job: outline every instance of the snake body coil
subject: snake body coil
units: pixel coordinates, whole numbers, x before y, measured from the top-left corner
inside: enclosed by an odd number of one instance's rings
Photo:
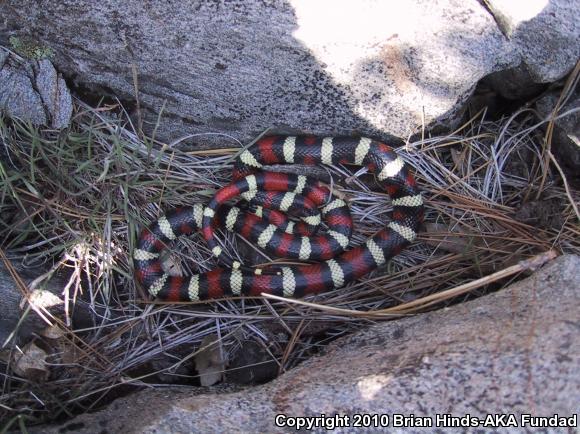
[[[136,280],[154,296],[171,301],[182,301],[266,293],[294,297],[335,289],[363,276],[395,256],[416,237],[416,231],[423,218],[423,201],[411,171],[391,147],[368,138],[337,137],[317,138],[313,137],[269,136],[261,139],[251,148],[242,152],[235,163],[232,183],[218,191],[207,206],[197,205],[173,210],[142,231],[133,255]],[[260,171],[265,164],[352,164],[366,167],[375,174],[380,184],[393,200],[392,222],[361,245],[346,251],[352,229],[352,221],[346,202],[334,197],[323,183],[305,176]],[[160,254],[175,238],[200,229],[213,254],[229,266],[190,276],[170,276],[162,270]],[[261,247],[279,256],[321,262],[294,266],[271,266],[264,269],[250,269],[226,258],[214,235],[216,219],[229,230],[238,232]],[[252,202],[252,213],[223,204],[238,195]],[[302,220],[296,224],[280,211],[299,214]],[[322,218],[327,223],[326,233],[317,233]]]

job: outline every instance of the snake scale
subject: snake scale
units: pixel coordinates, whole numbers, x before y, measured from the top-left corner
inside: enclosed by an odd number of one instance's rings
[[[415,239],[417,230],[423,219],[423,201],[409,166],[387,144],[364,137],[267,136],[240,154],[234,165],[232,183],[218,190],[206,206],[198,204],[173,210],[160,218],[142,231],[133,255],[136,280],[154,296],[167,301],[185,301],[267,293],[288,297],[298,297],[339,288],[384,264]],[[262,167],[274,164],[350,164],[368,167],[392,201],[393,209],[390,223],[359,246],[347,250],[353,225],[348,206],[343,200],[332,195],[328,187],[320,181],[301,175],[262,171]],[[200,230],[210,249],[225,267],[189,276],[169,276],[162,268],[161,253],[175,238]],[[226,256],[215,237],[214,230],[218,223],[228,230],[237,232],[261,248],[282,257],[318,262],[290,266],[272,265],[265,268],[249,268]],[[224,203],[239,196],[250,202],[249,207],[231,206]],[[293,221],[286,213],[299,217],[301,221]],[[323,221],[327,230],[320,230]]]

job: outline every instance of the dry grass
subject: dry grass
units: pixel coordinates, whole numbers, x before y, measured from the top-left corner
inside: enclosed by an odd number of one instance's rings
[[[482,112],[448,136],[430,137],[407,145],[399,152],[414,166],[427,203],[426,228],[417,242],[382,269],[340,290],[295,301],[273,297],[219,300],[208,302],[172,304],[154,302],[133,283],[130,259],[137,230],[173,206],[207,201],[216,189],[229,182],[232,159],[241,145],[225,135],[222,141],[227,148],[210,151],[188,151],[181,147],[186,140],[168,144],[138,134],[119,105],[94,110],[79,102],[71,128],[62,132],[40,130],[24,122],[0,117],[0,137],[11,161],[0,166],[0,246],[14,262],[53,264],[52,271],[66,272],[70,279],[63,293],[68,306],[81,296],[96,314],[97,326],[71,332],[71,318],[47,318],[63,330],[49,358],[48,378],[40,382],[14,375],[10,363],[2,374],[0,417],[39,422],[92,410],[129,385],[140,387],[171,382],[186,383],[196,376],[189,368],[205,337],[216,334],[223,354],[232,353],[249,339],[266,347],[282,372],[318,351],[326,342],[375,321],[394,318],[458,302],[502,287],[521,277],[527,260],[545,252],[580,253],[577,205],[579,194],[562,181],[563,173],[551,163],[549,143],[551,123],[564,113],[555,112],[549,119],[542,120],[529,107],[499,121],[487,121]],[[353,174],[347,167],[332,167],[327,169],[336,190],[349,199],[357,230],[351,243],[357,244],[384,225],[391,206],[385,194],[370,190],[363,170]],[[208,270],[216,265],[199,235],[180,241],[174,249],[174,259],[185,271]],[[546,216],[540,227],[522,219],[519,213],[523,203],[538,200]],[[225,247],[234,256],[255,249],[242,239],[227,233],[223,238]],[[14,354],[22,350],[11,342],[6,347]],[[25,296],[32,290],[21,282],[20,287]],[[574,90],[575,80],[566,92]]]

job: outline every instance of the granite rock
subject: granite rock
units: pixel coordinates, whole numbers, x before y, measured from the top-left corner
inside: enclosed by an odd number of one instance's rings
[[[268,128],[284,133],[297,131],[316,134],[366,134],[386,138],[393,136],[405,138],[420,131],[423,126],[455,126],[463,112],[463,106],[479,79],[493,72],[518,65],[522,59],[501,31],[492,16],[475,0],[412,1],[404,2],[370,0],[345,2],[297,0],[199,0],[190,2],[92,1],[7,0],[0,4],[0,35],[15,36],[34,35],[54,52],[54,62],[76,88],[96,94],[119,97],[135,118],[142,117],[144,130],[151,131],[162,111],[156,136],[169,141],[191,134],[220,133],[246,142]],[[231,145],[232,141],[227,136],[194,136],[188,141],[199,145],[215,143]],[[137,110],[135,88],[139,89]]]
[[[6,112],[9,116],[32,122],[37,125],[44,125],[57,129],[68,127],[72,113],[72,98],[66,83],[48,59],[27,59],[14,57],[0,47],[0,109]]]
[[[519,422],[522,414],[528,413],[538,416],[572,416],[577,413],[580,399],[580,378],[577,374],[580,363],[580,340],[578,316],[580,305],[580,257],[569,255],[558,258],[531,276],[499,292],[448,308],[376,325],[330,344],[323,355],[311,359],[268,384],[233,393],[211,394],[198,389],[146,390],[116,401],[105,410],[81,416],[58,427],[46,427],[36,432],[61,433],[92,433],[103,429],[110,433],[287,432],[293,428],[275,426],[276,415],[294,416],[350,415],[365,413],[388,415],[392,429],[393,414],[433,417],[443,415],[484,417],[489,414],[515,414]],[[511,428],[509,432],[526,432],[526,427]],[[338,428],[335,432],[352,432],[352,428]],[[399,428],[388,432],[408,432],[408,428]],[[313,432],[325,432],[320,427]]]
[[[528,0],[524,2],[509,0],[485,0],[503,32],[514,45],[516,50],[521,57],[522,63],[535,83],[546,83],[555,81],[560,79],[570,72],[580,57],[580,8],[578,2],[573,0]]]

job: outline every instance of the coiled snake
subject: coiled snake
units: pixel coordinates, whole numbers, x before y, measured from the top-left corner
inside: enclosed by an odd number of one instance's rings
[[[252,147],[242,152],[234,165],[233,182],[217,192],[206,207],[200,204],[171,211],[142,231],[133,255],[136,280],[154,296],[168,301],[182,301],[268,293],[289,297],[301,297],[305,295],[339,288],[384,264],[415,239],[418,227],[423,218],[423,201],[410,169],[390,146],[368,138],[268,136],[261,139]],[[341,199],[332,196],[327,186],[319,181],[305,176],[261,171],[263,165],[284,164],[352,164],[366,167],[375,174],[380,184],[391,198],[393,207],[391,222],[361,245],[346,251],[352,230],[352,220],[346,203]],[[200,229],[211,250],[229,268],[217,268],[208,272],[187,276],[171,276],[163,271],[160,254],[176,238]],[[262,248],[283,257],[321,262],[291,266],[272,266],[252,269],[226,257],[214,235],[214,226],[217,221],[231,231],[236,231]],[[250,201],[251,212],[223,203],[239,195]],[[301,217],[301,222],[295,222],[282,213],[287,211]],[[317,233],[322,219],[327,223],[326,233]]]

